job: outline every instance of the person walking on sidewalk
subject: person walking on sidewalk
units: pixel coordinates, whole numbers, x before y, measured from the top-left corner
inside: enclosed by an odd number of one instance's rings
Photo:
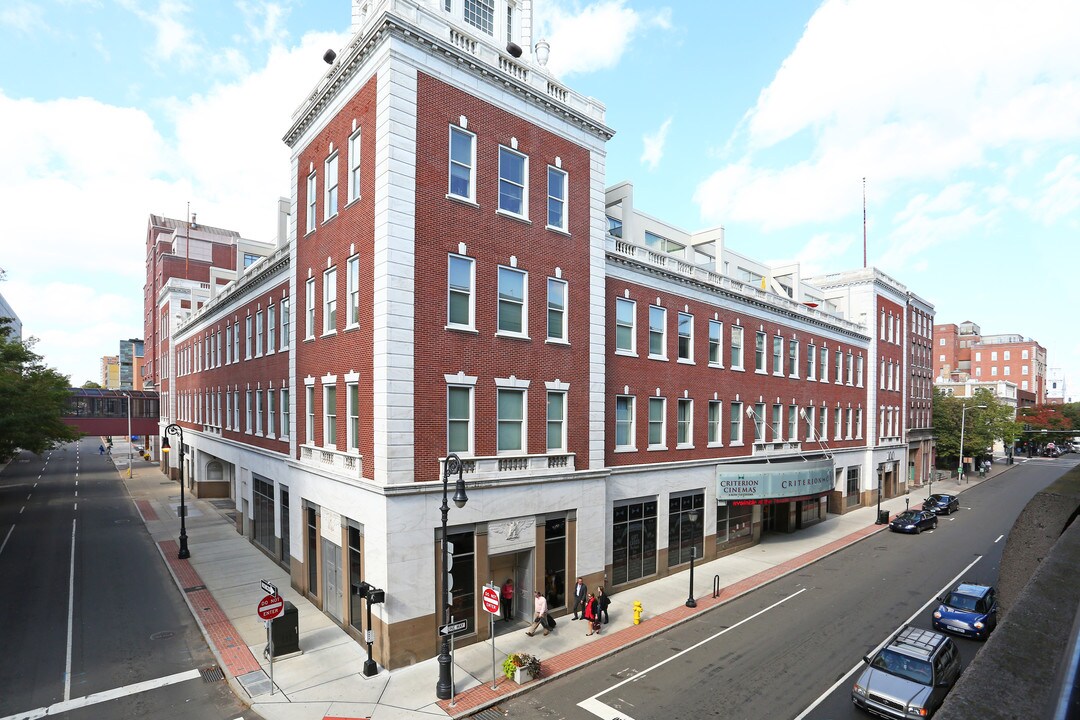
[[[514,593],[514,584],[512,578],[507,578],[501,587],[500,596],[502,615],[503,622],[510,622],[512,615],[512,605]]]
[[[610,604],[610,599],[602,586],[597,588],[596,598],[598,610],[597,616],[597,620],[603,619],[603,624],[608,624],[609,620],[608,612],[608,608]]]
[[[573,620],[577,620],[579,611],[583,611],[587,596],[587,587],[580,576],[577,580],[574,590],[574,597]]]
[[[588,593],[583,613],[583,617],[589,622],[589,632],[585,633],[588,637],[594,634],[599,634],[600,630],[599,613],[599,606],[595,596],[591,593]]]
[[[536,592],[534,603],[534,622],[530,629],[526,634],[530,637],[534,635],[537,628],[543,625],[544,629],[543,635],[546,636],[550,633],[546,626],[547,604],[546,600],[541,592]]]

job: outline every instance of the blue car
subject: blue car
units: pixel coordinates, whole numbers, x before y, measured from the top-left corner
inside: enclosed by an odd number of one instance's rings
[[[997,616],[997,594],[992,586],[964,583],[959,585],[945,597],[939,598],[940,604],[933,614],[933,626],[935,630],[944,631],[978,639],[986,639],[996,626]]]

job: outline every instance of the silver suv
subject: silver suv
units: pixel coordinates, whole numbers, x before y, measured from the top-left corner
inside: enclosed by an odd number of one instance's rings
[[[931,717],[944,701],[946,695],[958,679],[962,669],[959,653],[952,639],[939,633],[908,626],[883,647],[875,656],[863,658],[868,664],[856,680],[852,690],[852,701],[857,706],[879,716],[906,720]]]

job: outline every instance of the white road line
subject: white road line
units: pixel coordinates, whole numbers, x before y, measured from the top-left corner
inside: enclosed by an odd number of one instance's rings
[[[952,589],[956,582],[962,578],[975,564],[981,560],[983,556],[979,556],[958,574],[944,587],[895,630],[887,635],[885,640],[868,653],[868,657],[875,654],[899,632],[934,603],[938,602],[938,597]],[[863,667],[865,662],[861,661],[853,667],[800,714],[794,720],[802,720],[842,684],[848,681],[854,673]]]
[[[22,506],[19,512],[20,515],[23,514],[24,510],[25,510],[25,506]]]
[[[699,642],[608,688],[578,703],[579,707],[605,720],[634,720],[631,717],[597,700],[599,696],[609,693],[630,682],[636,681],[650,672],[708,643],[771,610],[806,591],[808,588],[802,588],[794,593]]]
[[[66,659],[64,679],[64,702],[70,701],[70,694],[73,642],[74,579],[76,528],[77,519],[73,519],[71,541],[71,556],[69,582],[69,603]]]
[[[1,555],[14,529],[15,525],[13,524],[6,535],[2,544],[0,544],[0,553]]]
[[[57,703],[50,706],[0,718],[0,720],[35,720],[82,708],[151,690],[198,678],[200,674],[198,670],[190,670],[169,676],[117,688]]]
[[[999,535],[998,537],[994,542],[995,544],[999,542],[1003,539],[1004,535],[1002,534],[1003,535]]]

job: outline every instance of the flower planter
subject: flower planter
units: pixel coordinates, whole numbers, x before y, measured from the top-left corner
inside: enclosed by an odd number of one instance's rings
[[[536,675],[525,668],[521,667],[517,667],[514,672],[514,679],[515,683],[522,685],[536,679]]]

